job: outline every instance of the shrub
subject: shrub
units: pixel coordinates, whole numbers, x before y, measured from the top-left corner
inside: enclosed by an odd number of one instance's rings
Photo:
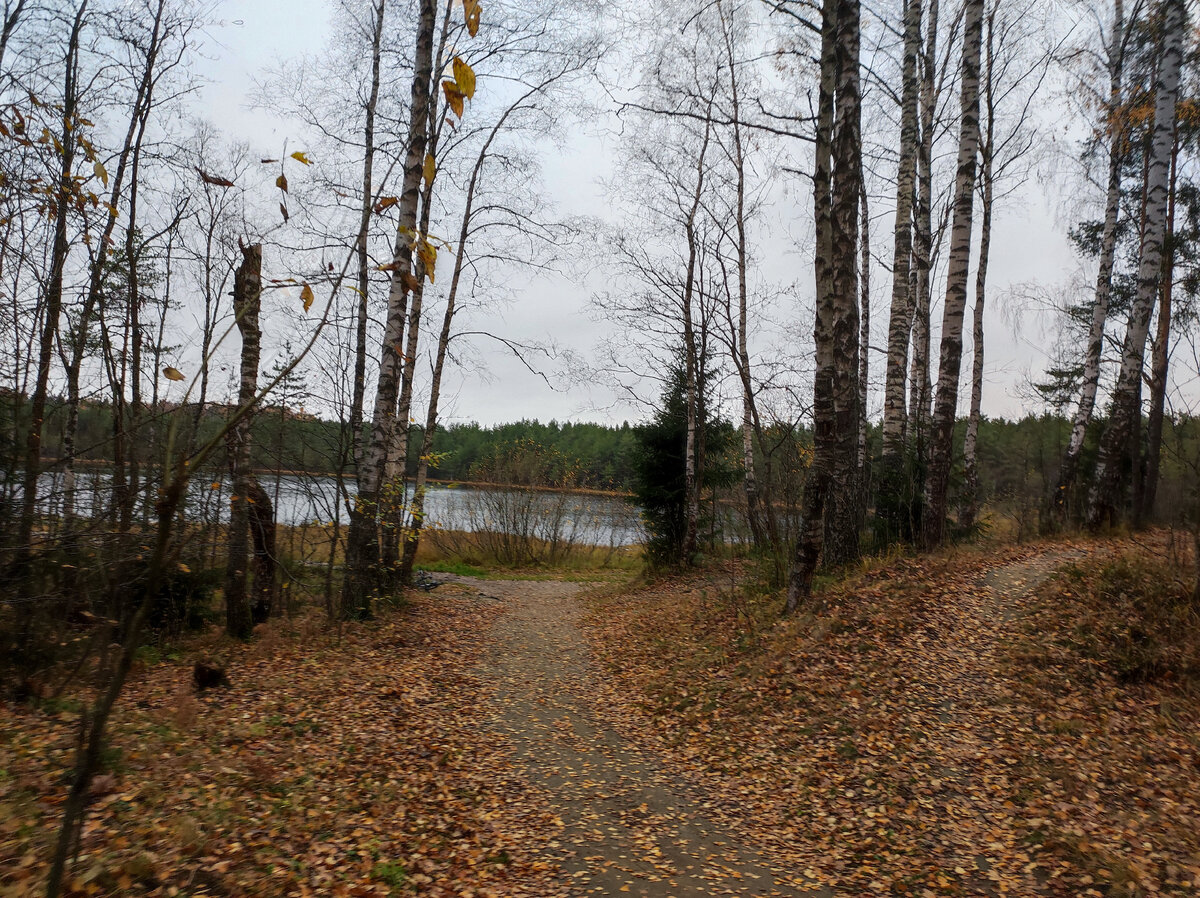
[[[1081,607],[1074,634],[1082,654],[1104,662],[1123,683],[1141,682],[1173,677],[1190,678],[1200,675],[1200,610],[1194,602],[1190,590],[1176,578],[1166,564],[1127,554],[1092,569],[1072,568],[1067,571],[1064,598],[1075,599],[1076,591],[1081,594]]]
[[[490,485],[471,492],[464,504],[465,526],[477,558],[511,566],[560,563],[596,533],[591,523],[593,501],[572,493],[579,485],[580,463],[558,450],[529,439],[520,439],[499,445],[471,468],[471,478]]]

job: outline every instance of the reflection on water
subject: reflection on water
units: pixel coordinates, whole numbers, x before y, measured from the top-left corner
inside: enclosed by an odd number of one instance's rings
[[[503,516],[481,515],[479,510],[493,504],[486,500],[498,492],[528,497],[531,508],[566,516],[565,524],[579,543],[612,546],[636,545],[644,539],[638,511],[624,497],[522,490],[482,490],[474,487],[429,485],[425,503],[426,527],[468,531],[483,529],[511,530],[521,524],[504,520]],[[279,524],[294,525],[348,521],[347,503],[353,499],[354,481],[342,481],[330,476],[260,475],[260,483],[272,499]],[[42,514],[60,516],[73,504],[75,513],[86,518],[104,515],[111,500],[112,476],[106,471],[90,470],[76,472],[74,489],[68,495],[61,472],[46,472],[39,478],[39,509]],[[184,515],[191,521],[227,521],[231,482],[226,476],[216,480],[200,477],[190,482]],[[19,502],[20,483],[5,491]]]

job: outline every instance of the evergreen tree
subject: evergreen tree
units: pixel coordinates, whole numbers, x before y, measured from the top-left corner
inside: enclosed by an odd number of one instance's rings
[[[691,564],[694,558],[684,557],[688,526],[687,515],[688,493],[686,454],[688,423],[688,400],[685,368],[681,358],[673,368],[661,398],[661,403],[650,422],[635,428],[630,461],[633,501],[640,506],[647,531],[646,551],[651,564],[658,566]],[[699,404],[706,414],[698,426],[703,427],[705,452],[699,460],[697,473],[702,491],[732,485],[738,474],[729,458],[737,436],[731,424],[707,416],[707,402]],[[720,531],[711,518],[701,518],[696,529],[702,538],[717,539]],[[702,389],[708,384],[707,372],[703,372],[698,382]]]

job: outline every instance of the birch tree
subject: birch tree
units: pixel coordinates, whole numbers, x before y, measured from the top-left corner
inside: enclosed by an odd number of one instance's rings
[[[979,78],[984,0],[966,0],[964,7],[963,48],[961,64],[960,131],[954,207],[942,324],[938,378],[931,428],[928,478],[926,484],[923,536],[926,548],[936,548],[943,540],[961,365],[964,323],[970,262],[975,187],[980,136],[979,111]]]
[[[351,513],[347,543],[342,606],[345,617],[369,617],[372,613],[372,598],[380,583],[376,569],[379,561],[379,512],[396,437],[396,408],[403,365],[402,346],[409,294],[413,285],[412,270],[421,181],[424,169],[433,68],[433,49],[437,16],[436,0],[419,0],[408,130],[408,149],[405,157],[401,192],[398,201],[400,212],[393,257],[379,374],[369,443],[358,472],[358,491]]]
[[[727,139],[721,141],[734,175],[733,231],[731,235],[736,273],[736,321],[730,320],[732,337],[730,351],[741,388],[742,412],[741,420],[743,484],[751,533],[756,546],[776,550],[779,546],[779,536],[771,496],[758,476],[754,444],[764,445],[762,424],[757,406],[749,346],[749,290],[750,262],[748,242],[749,201],[747,135],[743,120],[743,96],[744,62],[730,11],[719,3],[722,48],[724,52],[725,86],[729,91],[723,98],[728,122]],[[764,459],[766,470],[766,483],[770,483],[770,458],[768,454]]]
[[[958,526],[968,531],[974,527],[979,507],[979,485],[977,452],[985,369],[985,308],[995,204],[1025,182],[1029,170],[1028,159],[1037,139],[1037,125],[1030,110],[1040,93],[1054,51],[1038,48],[1039,35],[1035,4],[1011,4],[993,1],[985,10],[982,73],[982,103],[978,190],[980,207],[979,250],[972,314],[972,359],[970,400],[964,444],[964,487]]]
[[[888,324],[882,431],[882,454],[877,511],[892,531],[899,531],[907,514],[903,511],[905,439],[907,432],[907,416],[905,392],[910,334],[914,310],[911,278],[913,257],[913,211],[920,130],[918,116],[919,92],[917,64],[921,49],[922,0],[908,0],[904,7],[904,35],[901,98],[901,119],[892,269],[892,285]]]
[[[1126,53],[1127,33],[1124,0],[1113,0],[1110,34],[1103,45],[1105,49],[1104,63],[1108,76],[1108,94],[1105,99],[1103,124],[1107,145],[1107,173],[1103,225],[1099,260],[1082,371],[1082,384],[1069,439],[1061,463],[1056,487],[1049,501],[1051,519],[1060,526],[1065,522],[1069,498],[1075,485],[1086,434],[1091,421],[1100,382],[1102,350],[1111,297],[1121,199],[1121,175],[1129,137],[1120,112],[1124,103],[1124,64]]]
[[[1150,405],[1147,419],[1144,461],[1141,473],[1141,487],[1134,492],[1136,499],[1133,512],[1135,524],[1141,524],[1154,513],[1160,473],[1167,386],[1174,305],[1173,289],[1176,248],[1175,229],[1177,190],[1177,169],[1180,150],[1179,123],[1172,153],[1166,231],[1166,241],[1163,253],[1163,268],[1155,334],[1152,340],[1151,367],[1149,382],[1150,394]]]
[[[251,437],[250,433],[251,415],[243,413],[228,433],[229,461],[233,492],[231,499],[224,592],[226,608],[226,629],[230,636],[239,639],[249,639],[254,622],[247,590],[250,554],[251,522],[251,504],[266,499],[265,491],[256,485],[250,466]],[[235,274],[233,303],[237,326],[242,338],[238,399],[238,409],[250,409],[257,397],[261,339],[259,319],[262,286],[262,246],[255,244],[242,249],[243,259]]]
[[[1161,288],[1163,255],[1165,249],[1170,171],[1176,124],[1176,109],[1183,52],[1183,35],[1187,26],[1186,0],[1163,0],[1160,29],[1161,53],[1155,84],[1155,108],[1145,191],[1145,225],[1141,241],[1136,293],[1128,318],[1118,375],[1110,401],[1108,420],[1102,437],[1096,473],[1088,496],[1088,526],[1096,528],[1106,521],[1120,520],[1133,471],[1132,435],[1141,418],[1140,394],[1146,339],[1157,296]]]
[[[947,67],[938,63],[938,49],[940,1],[929,0],[926,16],[924,50],[920,58],[921,84],[919,95],[919,138],[917,150],[917,183],[914,217],[912,277],[911,318],[911,360],[909,378],[909,397],[906,424],[914,455],[923,464],[929,419],[931,390],[930,377],[930,307],[934,246],[933,208],[934,154],[940,94],[940,75]],[[915,488],[922,488],[922,476]]]
[[[816,366],[813,389],[814,455],[805,489],[803,522],[789,579],[785,610],[793,613],[811,593],[813,576],[821,557],[829,566],[845,563],[858,555],[857,433],[858,429],[858,290],[857,263],[859,196],[861,185],[860,9],[857,0],[825,0],[822,9],[820,68],[813,173],[814,188],[816,309],[814,332]]]

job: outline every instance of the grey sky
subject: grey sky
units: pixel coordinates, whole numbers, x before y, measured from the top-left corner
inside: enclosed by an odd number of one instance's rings
[[[1013,286],[1036,281],[1048,286],[1069,279],[1079,264],[1065,238],[1066,227],[1053,213],[1059,202],[1056,186],[1032,181],[998,208],[991,257],[984,413],[1013,417],[1029,409],[1027,383],[1046,366],[1049,323],[1005,300]],[[200,112],[228,134],[241,134],[257,149],[272,152],[290,135],[287,124],[246,108],[252,78],[272,61],[319,50],[324,42],[330,3],[326,0],[231,0],[220,7],[223,24],[212,29],[202,73],[212,82],[203,89]],[[480,342],[476,356],[486,364],[487,376],[468,369],[448,378],[447,419],[490,423],[522,418],[619,420],[640,416],[638,409],[613,405],[614,397],[602,389],[553,389],[499,346]],[[613,336],[605,324],[594,322],[589,307],[590,287],[568,276],[540,275],[514,286],[515,301],[480,325],[521,342],[549,341],[583,356],[591,356],[594,345]],[[544,146],[545,185],[562,215],[604,215],[611,205],[599,181],[611,168],[612,143],[593,134],[577,133],[560,149]],[[798,294],[792,308],[776,307],[776,318],[792,319],[799,334],[811,333],[811,262],[804,237],[810,230],[807,185],[797,181],[772,207],[780,252],[771,254],[769,277],[779,281],[795,280]],[[886,272],[879,270],[874,277],[872,345],[883,344],[888,293]],[[873,234],[877,256],[890,256],[890,219],[880,218]],[[872,352],[871,409],[879,410],[882,355]],[[796,241],[796,251],[788,251],[788,234]],[[935,328],[940,320],[940,302],[934,310]]]

